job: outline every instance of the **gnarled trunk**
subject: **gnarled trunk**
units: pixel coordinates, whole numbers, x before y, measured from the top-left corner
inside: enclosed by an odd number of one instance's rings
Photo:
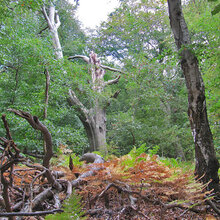
[[[90,151],[97,151],[97,150],[102,152],[107,153],[106,144],[106,114],[105,109],[97,109],[96,107],[96,111],[93,115],[93,113],[86,118],[86,120],[85,120],[81,117],[79,117],[81,121],[85,128],[89,143],[90,147]]]
[[[101,65],[100,61],[95,53],[91,52],[90,56],[89,58],[85,56],[79,55],[69,57],[69,59],[73,59],[80,58],[82,59],[90,65],[90,69],[89,72],[92,78],[91,82],[92,90],[98,95],[95,98],[93,107],[88,110],[79,100],[76,95],[72,90],[69,90],[69,101],[72,106],[75,106],[75,109],[80,113],[79,117],[85,128],[89,142],[91,151],[95,151],[97,150],[107,154],[106,133],[106,108],[108,105],[108,103],[102,103],[100,96],[104,90],[105,86],[113,84],[118,82],[120,76],[112,80],[106,82],[104,81],[105,69],[116,72],[122,72],[118,70],[110,67]],[[112,96],[116,98],[119,92],[116,91],[117,95]]]
[[[205,90],[204,85],[200,71],[198,65],[198,61],[192,50],[189,48],[190,42],[189,32],[183,16],[181,4],[181,0],[168,0],[169,12],[171,28],[173,32],[175,41],[177,47],[180,52],[181,60],[181,65],[185,78],[187,88],[188,92],[188,114],[195,145],[195,154],[196,160],[195,175],[199,178],[205,183],[211,182],[209,185],[209,189],[215,189],[216,192],[220,190],[219,185],[219,179],[218,175],[219,163],[216,157],[213,142],[212,134],[210,129],[208,120],[207,115],[205,94]]]

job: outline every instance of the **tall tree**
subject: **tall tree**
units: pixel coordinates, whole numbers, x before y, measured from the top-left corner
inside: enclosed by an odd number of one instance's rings
[[[180,0],[168,0],[169,15],[171,28],[174,36],[175,42],[180,53],[181,65],[185,78],[187,88],[188,92],[188,115],[191,126],[192,134],[194,139],[196,164],[195,171],[195,175],[199,178],[205,183],[209,183],[208,188],[213,189],[217,192],[220,190],[218,173],[219,165],[214,148],[213,140],[207,116],[206,103],[205,93],[205,89],[202,77],[199,69],[198,62],[197,58],[190,47],[191,42],[188,29],[183,15],[182,8]]]
[[[93,43],[91,47],[97,46],[96,52],[105,57],[110,56],[121,63],[130,74],[122,75],[120,83],[113,86],[121,88],[121,93],[116,102],[107,109],[108,119],[107,128],[108,132],[107,139],[112,146],[117,146],[117,153],[124,154],[131,150],[134,146],[138,146],[144,143],[150,148],[156,145],[160,146],[159,154],[168,157],[183,158],[192,159],[193,153],[193,142],[189,128],[190,127],[186,112],[187,106],[187,102],[186,98],[187,94],[184,82],[180,68],[176,66],[177,60],[175,46],[172,41],[166,6],[158,7],[162,1],[157,1],[147,0],[143,1],[133,0],[125,0],[110,16],[107,22],[103,23],[94,39]]]

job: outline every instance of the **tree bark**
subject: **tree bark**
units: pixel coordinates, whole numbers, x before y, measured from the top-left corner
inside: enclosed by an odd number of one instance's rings
[[[209,183],[208,185],[208,189],[214,189],[217,193],[220,190],[218,173],[219,165],[214,148],[213,140],[211,131],[209,125],[207,114],[206,106],[205,89],[202,77],[199,69],[198,62],[197,58],[190,47],[191,42],[190,40],[189,33],[183,14],[180,0],[168,0],[169,15],[171,28],[174,36],[175,42],[179,51],[181,59],[181,66],[183,71],[188,92],[188,115],[191,126],[192,134],[194,139],[195,149],[195,158],[196,160],[195,175],[199,178],[205,183]]]
[[[90,151],[94,151],[98,150],[105,154],[107,153],[106,134],[106,108],[108,105],[108,103],[103,103],[100,97],[105,87],[105,86],[114,84],[118,82],[120,78],[120,74],[117,78],[104,82],[105,69],[116,72],[123,72],[121,71],[107,66],[101,65],[100,61],[95,53],[91,52],[90,57],[83,56],[81,55],[77,55],[69,57],[69,59],[73,59],[80,58],[84,60],[90,67],[89,72],[91,76],[92,80],[91,79],[92,90],[97,93],[97,97],[95,97],[94,106],[88,110],[79,100],[76,95],[72,90],[69,90],[69,101],[70,105],[75,106],[76,110],[80,113],[79,117],[86,131],[90,146]]]

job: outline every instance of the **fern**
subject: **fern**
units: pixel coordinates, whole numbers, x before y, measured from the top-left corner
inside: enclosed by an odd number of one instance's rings
[[[138,156],[142,155],[141,154],[145,153],[148,149],[148,147],[146,147],[146,143],[144,144],[143,144],[138,148],[134,147],[128,154],[129,155],[126,155],[124,160],[122,162],[122,167],[123,165],[126,171],[127,168],[134,167],[135,163],[139,163],[141,161],[146,159]]]
[[[62,213],[53,214],[46,216],[45,220],[54,220],[61,219],[66,220],[64,219],[82,220],[87,218],[85,217],[81,217],[85,214],[84,213],[82,210],[81,197],[74,192],[73,192],[70,198],[65,201],[63,205],[63,208],[64,212]]]
[[[148,150],[148,153],[150,156],[151,157],[157,154],[160,148],[157,144],[156,146],[155,146],[151,149]]]
[[[134,147],[129,153],[129,155],[130,155],[135,158],[141,155],[141,154],[146,152],[146,151],[150,148],[146,146],[146,143],[143,144],[139,147],[138,148]]]

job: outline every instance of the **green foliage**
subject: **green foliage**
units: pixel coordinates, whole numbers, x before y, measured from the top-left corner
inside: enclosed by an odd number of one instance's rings
[[[82,211],[81,199],[82,198],[78,195],[73,191],[73,192],[70,198],[64,202],[63,207],[64,212],[63,213],[59,213],[52,215],[50,215],[46,216],[45,220],[54,220],[61,219],[65,220],[70,219],[77,220],[81,219],[80,220],[86,219],[86,217],[81,217],[84,215],[84,211]]]
[[[7,113],[10,123],[11,130],[15,141],[21,149],[27,148],[28,151],[43,152],[43,138],[40,132],[36,131],[24,120],[6,112],[6,108],[15,108],[30,112],[32,115],[36,115],[48,128],[52,135],[54,150],[62,143],[67,144],[74,153],[81,154],[88,146],[88,141],[86,137],[85,132],[74,111],[70,109],[66,100],[66,95],[68,90],[73,84],[76,71],[65,62],[54,60],[54,54],[50,35],[47,30],[39,34],[46,24],[42,14],[37,11],[42,5],[43,1],[20,1],[15,3],[14,8],[10,15],[5,18],[4,23],[0,28],[0,42],[1,46],[0,55],[0,93],[1,103],[0,108],[1,112]],[[45,82],[46,80],[44,72],[46,67],[50,75],[49,99],[48,112],[48,116],[45,121],[43,115],[45,105]],[[62,11],[62,17],[66,13],[70,18],[70,11]],[[1,126],[0,131],[0,135],[4,136],[4,130]],[[64,76],[63,69],[69,70],[67,75]],[[78,27],[78,31],[80,31],[77,22],[74,27]],[[79,44],[80,39],[79,36],[76,44]],[[29,7],[29,2],[35,9]],[[43,2],[47,5],[47,0]],[[70,21],[74,21],[73,16]]]
[[[124,161],[123,159],[122,165],[126,167],[127,168],[132,167],[136,164],[135,163],[142,161],[140,160],[145,160],[145,158],[143,158],[142,159],[141,154],[146,153],[151,157],[157,154],[159,150],[159,146],[155,146],[151,149],[145,145],[147,144],[145,143],[143,144],[138,148],[134,147],[126,156]],[[138,157],[138,161],[137,159]]]
[[[133,158],[135,158],[139,156],[143,153],[147,153],[145,152],[149,149],[146,145],[146,143],[143,144],[139,147],[138,148],[134,147],[129,153],[129,155]]]
[[[176,158],[178,159],[172,158],[160,158],[160,161],[166,165],[166,166],[171,167],[180,168],[185,172],[189,172],[189,170],[193,171],[195,167],[194,162],[192,161],[182,161],[181,158]]]
[[[152,156],[157,154],[159,151],[160,147],[157,145],[156,144],[153,148],[148,150],[148,154],[152,157]]]

